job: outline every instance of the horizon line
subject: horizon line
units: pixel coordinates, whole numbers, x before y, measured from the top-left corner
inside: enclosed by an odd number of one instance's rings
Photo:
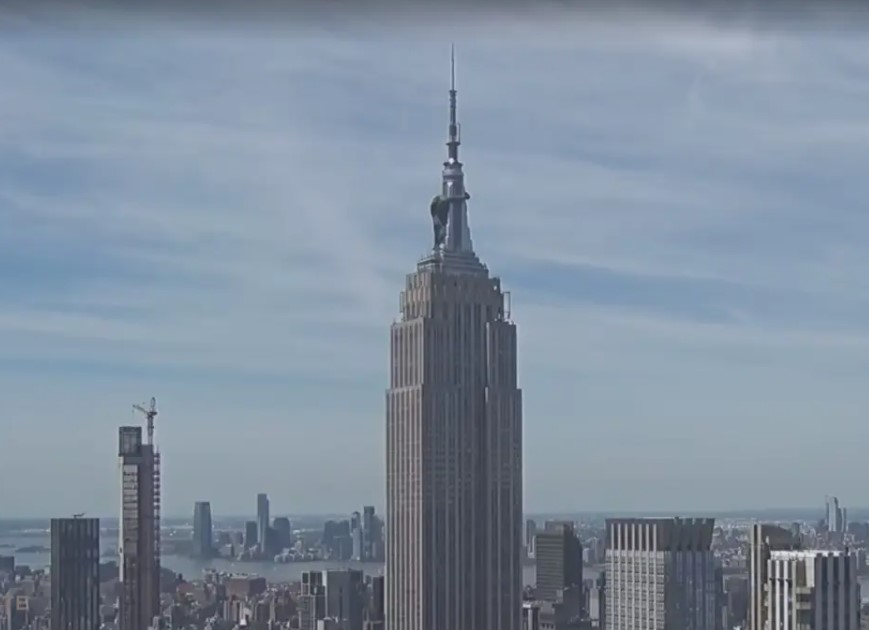
[[[708,510],[697,509],[677,510],[658,509],[654,510],[548,510],[523,513],[523,518],[563,516],[590,516],[594,517],[619,516],[668,516],[672,517],[705,515],[709,516],[748,515],[755,513],[762,514],[774,513],[813,512],[824,513],[824,507],[798,507],[789,507],[739,508]],[[307,519],[316,518],[349,517],[352,512],[343,512],[275,513],[274,517],[298,518]],[[0,518],[0,522],[50,520],[56,518],[72,518],[72,516],[54,515],[50,516],[5,516]],[[255,520],[256,515],[212,513],[212,519],[243,520]],[[192,519],[192,515],[163,515],[162,521]],[[109,520],[120,520],[117,515],[84,515],[88,517]],[[869,511],[869,505],[864,506],[851,506],[847,508],[849,512]]]

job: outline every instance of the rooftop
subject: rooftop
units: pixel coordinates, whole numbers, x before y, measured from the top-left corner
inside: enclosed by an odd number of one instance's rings
[[[771,559],[811,559],[818,556],[837,557],[846,557],[851,555],[851,551],[841,550],[827,550],[816,549],[812,550],[775,550],[771,551]]]

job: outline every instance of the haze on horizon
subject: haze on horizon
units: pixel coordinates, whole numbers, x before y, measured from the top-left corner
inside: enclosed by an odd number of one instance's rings
[[[382,510],[388,334],[404,279],[431,244],[428,203],[437,190],[446,134],[449,40],[429,24],[342,20],[290,31],[258,24],[163,24],[161,28],[62,30],[45,18],[0,41],[0,217],[0,380],[3,397],[0,502],[5,516],[118,513],[117,425],[137,422],[130,407],[156,395],[166,515],[189,514],[195,500],[210,500],[216,514],[253,514],[256,492],[269,492],[274,513],[344,513],[372,503]],[[525,406],[525,512],[694,511],[821,504],[826,493],[861,504],[869,343],[865,198],[869,192],[869,46],[860,33],[659,16],[629,21],[549,12],[533,18],[506,13],[456,29],[460,121],[475,250],[511,293]]]

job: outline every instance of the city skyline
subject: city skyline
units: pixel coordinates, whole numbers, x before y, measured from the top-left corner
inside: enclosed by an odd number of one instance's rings
[[[243,28],[190,35],[180,26],[157,35],[74,37],[55,43],[36,30],[0,43],[0,77],[11,86],[0,123],[0,196],[9,227],[0,237],[0,372],[9,395],[0,429],[16,446],[0,465],[4,478],[39,466],[26,484],[2,484],[0,498],[10,515],[114,514],[117,496],[113,430],[129,420],[129,404],[154,393],[161,400],[166,514],[188,514],[195,499],[208,498],[218,514],[249,514],[251,498],[262,491],[290,513],[325,513],[364,503],[385,506],[382,416],[388,338],[382,323],[399,314],[395,293],[410,262],[425,254],[429,197],[444,140],[442,102],[448,44],[409,28],[384,39],[374,26],[286,39]],[[860,390],[869,333],[861,319],[864,251],[857,241],[869,226],[857,202],[865,193],[862,79],[869,78],[869,48],[846,36],[730,28],[672,21],[588,28],[564,19],[564,29],[591,29],[573,43],[546,36],[556,25],[528,22],[529,37],[509,45],[482,24],[456,35],[467,163],[473,168],[473,229],[478,252],[505,281],[520,317],[520,378],[525,392],[525,511],[697,511],[758,506],[811,504],[832,491],[848,506],[860,504],[860,445],[869,435],[860,415],[868,400]],[[92,490],[86,497],[63,493],[51,507],[40,504],[57,480]],[[815,445],[843,432],[853,437],[827,454]],[[813,470],[793,470],[783,458],[817,461]],[[616,457],[622,464],[604,479],[596,473]],[[615,43],[614,31],[634,35]],[[757,480],[757,465],[771,472]]]

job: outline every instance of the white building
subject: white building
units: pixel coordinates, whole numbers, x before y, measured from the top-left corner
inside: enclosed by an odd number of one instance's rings
[[[826,522],[829,533],[842,533],[846,531],[847,527],[847,513],[846,509],[840,506],[838,498],[833,496],[827,498],[827,513]]]
[[[607,519],[607,533],[605,602],[606,630],[716,630],[719,613],[719,608],[715,561],[711,547],[714,519],[646,518]]]
[[[767,596],[768,564],[772,552],[779,551],[791,551],[801,549],[800,538],[791,531],[772,524],[755,524],[750,527],[749,542],[749,619],[748,629],[753,630],[764,630],[767,626]]]
[[[522,607],[522,619],[521,630],[541,630],[540,619],[541,606],[540,602],[524,601]]]
[[[772,551],[768,560],[766,590],[766,610],[767,627],[771,630],[859,630],[861,597],[857,571],[856,555],[848,552],[807,550],[803,551]]]

